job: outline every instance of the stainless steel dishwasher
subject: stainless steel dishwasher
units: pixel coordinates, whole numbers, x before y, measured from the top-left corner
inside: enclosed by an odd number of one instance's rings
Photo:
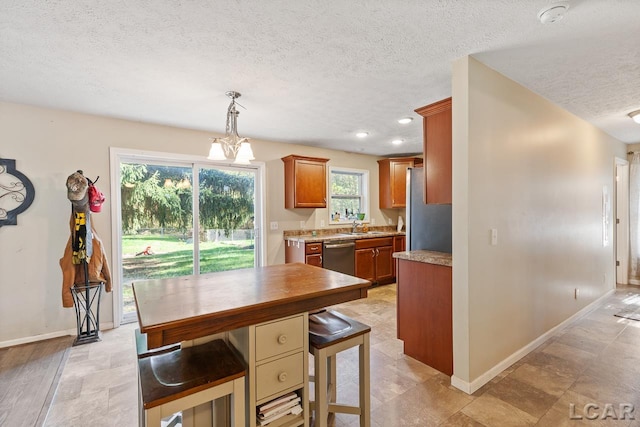
[[[355,242],[352,240],[347,240],[343,241],[332,241],[324,242],[323,247],[323,268],[332,270],[353,276],[355,268]]]

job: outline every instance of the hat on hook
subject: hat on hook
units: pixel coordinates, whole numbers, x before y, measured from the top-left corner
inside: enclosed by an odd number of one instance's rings
[[[91,182],[88,189],[89,203],[90,211],[97,213],[101,212],[102,205],[105,201],[105,197],[103,193]]]
[[[68,192],[68,199],[73,202],[81,201],[87,194],[88,181],[80,171],[72,173],[67,179],[66,185]]]

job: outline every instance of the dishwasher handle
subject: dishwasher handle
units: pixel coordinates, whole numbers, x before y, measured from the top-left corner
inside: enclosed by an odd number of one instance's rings
[[[356,246],[354,242],[349,242],[347,243],[343,243],[327,244],[326,243],[324,247],[327,249],[331,249],[344,248]]]

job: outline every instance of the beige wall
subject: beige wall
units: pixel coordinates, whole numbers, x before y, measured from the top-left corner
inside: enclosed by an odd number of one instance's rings
[[[493,368],[612,289],[615,281],[613,226],[608,224],[609,246],[603,247],[602,199],[605,186],[613,202],[615,157],[626,158],[626,146],[596,128],[471,58],[457,60],[453,69],[453,206],[454,380],[474,386]],[[490,245],[490,228],[498,229],[498,245]],[[579,297],[574,300],[574,288],[579,288]]]
[[[30,178],[36,189],[35,201],[30,208],[18,217],[18,225],[0,227],[0,347],[62,334],[71,329],[75,335],[74,309],[63,309],[61,302],[61,273],[58,263],[70,233],[68,227],[70,204],[66,196],[65,182],[68,175],[80,168],[90,177],[101,176],[97,186],[105,193],[107,200],[101,213],[93,215],[94,224],[105,245],[107,256],[112,259],[109,148],[114,147],[174,153],[205,157],[208,151],[210,134],[206,132],[168,127],[0,102],[0,158],[16,159],[18,170]],[[370,170],[371,214],[377,225],[396,223],[398,211],[378,209],[378,174],[376,157],[274,142],[255,141],[253,145],[256,159],[266,164],[266,222],[279,221],[279,231],[273,232],[267,229],[267,264],[284,263],[283,230],[300,228],[300,221],[304,221],[307,228],[319,228],[321,218],[328,224],[328,209],[307,209],[285,210],[283,194],[284,167],[280,157],[296,154],[330,158],[329,165]],[[108,325],[113,322],[113,294],[104,294],[100,323]]]

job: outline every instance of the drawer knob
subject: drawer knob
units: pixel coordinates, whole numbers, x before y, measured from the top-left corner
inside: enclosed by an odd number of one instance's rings
[[[285,344],[287,341],[287,336],[283,334],[278,337],[278,343],[283,344]]]
[[[285,372],[281,372],[278,376],[278,381],[281,382],[285,382],[287,379],[287,373]]]

